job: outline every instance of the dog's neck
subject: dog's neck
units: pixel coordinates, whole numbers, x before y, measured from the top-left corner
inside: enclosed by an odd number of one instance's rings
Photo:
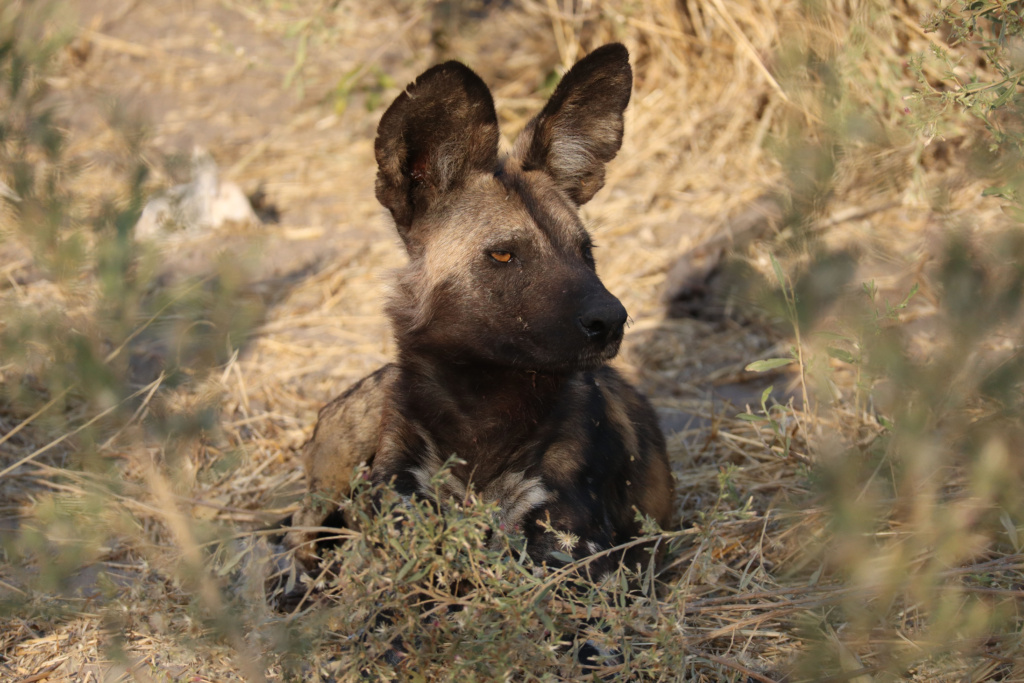
[[[511,452],[538,438],[538,430],[552,411],[567,383],[577,376],[578,372],[553,373],[479,364],[462,364],[420,356],[402,354],[399,359],[400,377],[393,390],[392,399],[400,403],[403,413],[415,419],[438,441],[438,445],[468,460],[476,454],[489,455],[496,447]]]

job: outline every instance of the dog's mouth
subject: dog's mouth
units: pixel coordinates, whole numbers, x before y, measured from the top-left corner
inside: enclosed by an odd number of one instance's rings
[[[614,358],[618,353],[620,349],[622,341],[621,333],[600,347],[592,347],[583,349],[574,360],[567,364],[567,369],[571,371],[585,371],[594,370],[606,364]]]
[[[621,332],[617,338],[608,343],[601,353],[602,359],[606,361],[613,359],[619,352],[623,339]]]

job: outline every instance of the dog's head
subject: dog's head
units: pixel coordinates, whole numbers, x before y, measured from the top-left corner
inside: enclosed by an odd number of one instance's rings
[[[375,146],[378,169],[376,195],[391,213],[410,257],[388,308],[401,349],[461,362],[483,362],[524,369],[557,372],[596,367],[617,354],[628,314],[618,299],[608,292],[596,275],[591,240],[577,212],[604,185],[604,166],[622,146],[623,112],[630,98],[632,75],[625,47],[612,43],[595,50],[568,71],[544,108],[522,131],[507,158],[498,156],[498,121],[489,89],[473,71],[456,61],[428,69],[397,98],[381,119]]]

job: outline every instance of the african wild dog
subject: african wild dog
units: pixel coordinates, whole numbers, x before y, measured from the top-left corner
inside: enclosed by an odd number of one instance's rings
[[[462,499],[471,486],[482,498],[498,502],[503,527],[521,529],[533,559],[551,563],[555,549],[581,558],[626,541],[637,534],[636,509],[666,526],[672,514],[673,485],[662,435],[650,404],[606,363],[617,354],[628,313],[596,276],[591,239],[577,212],[604,184],[604,165],[619,151],[632,76],[625,47],[612,43],[593,51],[567,73],[542,111],[526,127],[507,156],[499,156],[497,118],[489,89],[471,69],[454,61],[428,69],[397,98],[381,119],[376,140],[377,198],[390,211],[410,259],[400,272],[387,307],[399,350],[396,361],[362,380],[323,409],[304,454],[311,493],[336,497],[346,495],[354,466],[370,461],[372,481],[394,487],[402,496],[433,496],[431,478],[450,454],[461,458],[442,487],[443,495]],[[294,519],[296,525],[320,525],[326,514],[310,503]],[[309,535],[292,531],[290,544],[299,547]],[[602,572],[622,559],[607,557],[597,565]],[[552,527],[564,534],[545,532],[548,519]]]

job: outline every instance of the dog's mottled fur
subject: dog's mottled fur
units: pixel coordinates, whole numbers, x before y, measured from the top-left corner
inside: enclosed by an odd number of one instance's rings
[[[488,87],[468,67],[453,61],[428,69],[396,99],[380,121],[375,148],[378,165],[377,198],[391,212],[410,259],[399,273],[387,308],[397,341],[398,359],[358,383],[323,409],[304,455],[312,498],[294,520],[297,525],[319,525],[329,512],[311,500],[346,496],[354,467],[370,462],[372,481],[392,486],[403,496],[434,497],[433,477],[450,455],[461,459],[441,485],[439,504],[465,497],[470,489],[501,507],[501,527],[524,533],[530,555],[539,562],[557,563],[554,550],[579,558],[627,541],[638,533],[637,510],[666,526],[672,514],[673,485],[662,435],[650,404],[606,363],[618,353],[627,313],[597,278],[590,237],[578,215],[578,207],[591,199],[604,183],[604,166],[620,149],[632,78],[626,48],[614,43],[597,49],[569,70],[540,114],[520,134],[509,156],[498,156],[498,122]],[[608,556],[597,565],[603,572],[622,558]],[[288,538],[297,547],[310,537],[294,531]]]

